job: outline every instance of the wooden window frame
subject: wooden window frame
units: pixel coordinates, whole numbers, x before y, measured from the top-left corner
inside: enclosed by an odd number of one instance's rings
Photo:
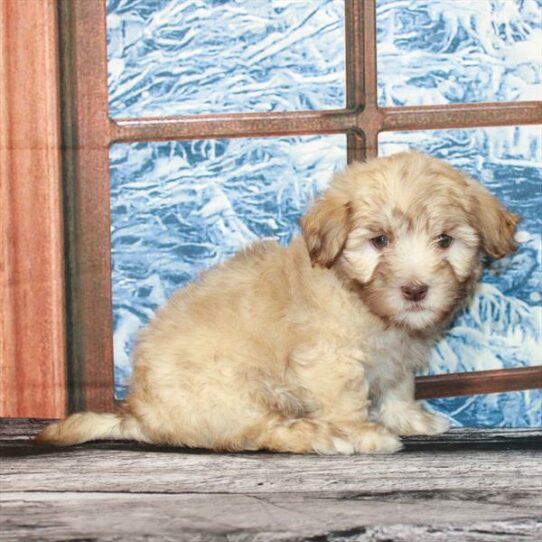
[[[112,143],[125,142],[257,137],[341,133],[347,136],[347,161],[360,160],[377,155],[378,133],[385,131],[425,130],[515,125],[542,124],[542,102],[452,104],[448,105],[380,108],[377,101],[376,38],[375,0],[345,0],[346,80],[346,108],[337,110],[197,115],[168,117],[110,119],[108,115],[106,20],[105,1],[59,0],[63,144],[63,168],[65,181],[67,264],[67,296],[70,409],[110,410],[114,405],[114,389],[112,331],[109,148]],[[542,366],[417,377],[416,398],[426,398],[520,390],[542,387]]]

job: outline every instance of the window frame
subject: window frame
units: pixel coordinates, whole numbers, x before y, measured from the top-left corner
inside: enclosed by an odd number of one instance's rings
[[[407,107],[379,107],[377,102],[376,23],[375,0],[345,0],[346,84],[346,107],[340,110],[221,114],[113,119],[108,117],[106,1],[59,0],[59,10],[63,155],[67,256],[67,321],[69,410],[110,410],[114,405],[114,371],[112,332],[109,148],[111,144],[124,142],[262,137],[317,134],[346,134],[348,162],[377,156],[379,132],[406,131],[517,125],[542,124],[542,101],[473,103]],[[542,366],[445,374],[416,377],[416,395],[418,399],[542,388]]]

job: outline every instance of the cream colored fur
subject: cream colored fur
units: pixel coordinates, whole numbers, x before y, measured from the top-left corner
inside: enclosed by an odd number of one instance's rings
[[[405,153],[352,165],[335,177],[329,190],[316,202],[302,222],[303,235],[284,248],[273,242],[258,242],[175,294],[141,333],[134,355],[134,375],[130,394],[119,414],[78,413],[45,429],[38,437],[38,442],[73,444],[99,438],[128,438],[145,442],[222,450],[270,450],[301,453],[346,454],[365,452],[394,452],[402,447],[398,435],[441,433],[449,427],[446,419],[428,412],[414,400],[414,372],[424,366],[433,341],[460,303],[468,298],[480,275],[482,255],[500,257],[514,248],[512,238],[517,220],[486,190],[441,161],[416,153]],[[415,303],[403,298],[402,285],[429,284],[426,298]],[[453,237],[453,245],[444,249],[437,245],[438,236],[445,233]],[[384,233],[389,237],[389,246],[379,248],[370,240]]]

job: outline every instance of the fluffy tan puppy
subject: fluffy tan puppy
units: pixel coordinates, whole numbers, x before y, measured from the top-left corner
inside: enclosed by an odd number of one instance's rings
[[[438,434],[450,427],[445,418],[428,412],[414,400],[414,372],[425,366],[432,343],[457,307],[468,298],[480,276],[483,257],[500,258],[514,249],[513,236],[518,219],[484,188],[444,162],[413,151],[351,165],[333,179],[330,187],[315,203],[301,222],[303,235],[286,247],[268,241],[256,243],[175,294],[141,333],[134,355],[134,372],[131,391],[121,411],[115,414],[79,413],[48,427],[37,438],[38,442],[69,445],[96,439],[133,439],[144,442],[225,450],[267,450],[302,453],[332,453],[394,452],[402,447],[398,435]]]

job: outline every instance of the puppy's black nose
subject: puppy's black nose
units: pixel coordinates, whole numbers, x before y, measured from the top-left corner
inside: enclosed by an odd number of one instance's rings
[[[421,283],[412,283],[401,287],[402,294],[405,299],[409,301],[419,301],[423,300],[426,296],[429,286],[425,284]]]

